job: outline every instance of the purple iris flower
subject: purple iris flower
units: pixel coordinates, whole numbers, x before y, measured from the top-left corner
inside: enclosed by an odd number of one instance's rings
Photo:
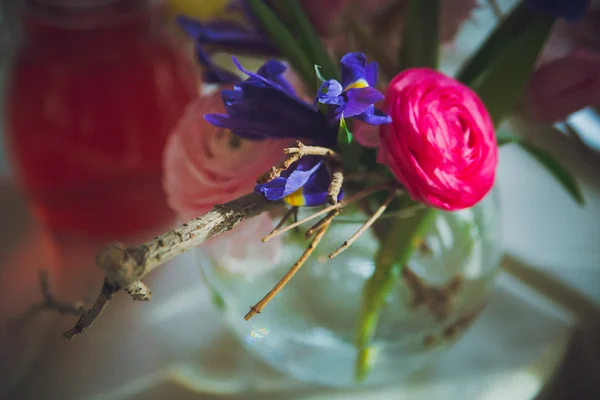
[[[317,206],[326,203],[327,191],[331,181],[331,175],[322,158],[315,156],[306,156],[301,159],[291,168],[283,172],[281,176],[270,182],[256,185],[255,192],[262,194],[268,199],[274,201],[282,199],[288,204],[295,206]],[[342,191],[338,197],[338,201],[344,197]]]
[[[591,0],[527,0],[527,4],[531,10],[541,13],[572,21],[582,18],[590,5]]]
[[[255,73],[245,70],[234,57],[234,63],[241,71],[248,75],[247,79],[235,85],[233,90],[223,90],[221,94],[225,106],[226,114],[205,114],[205,119],[212,124],[219,127],[232,130],[238,136],[248,139],[303,139],[325,146],[335,145],[336,131],[331,126],[325,116],[308,103],[297,97],[292,87],[283,75],[287,67],[279,61],[269,60]]]
[[[240,79],[236,75],[214,64],[211,58],[211,53],[216,51],[240,54],[245,54],[259,56],[278,56],[279,52],[270,41],[265,33],[260,29],[245,0],[233,0],[228,7],[228,11],[242,14],[244,22],[231,19],[219,19],[203,22],[183,16],[178,16],[176,22],[185,33],[194,40],[196,57],[199,63],[205,68],[204,79],[205,83],[237,83]]]
[[[311,105],[296,96],[295,91],[283,75],[287,68],[283,63],[275,60],[269,60],[255,73],[245,70],[234,57],[234,62],[239,69],[249,77],[245,80],[236,84],[233,90],[223,90],[221,95],[225,106],[226,114],[205,114],[205,119],[215,126],[231,130],[240,137],[252,140],[271,139],[304,139],[315,145],[331,147],[336,143],[336,127],[330,124],[326,116]],[[331,179],[331,175],[322,158],[313,156],[305,156],[274,180],[264,184],[256,184],[255,191],[274,201],[282,199],[289,204],[301,206],[314,206],[324,204]]]
[[[373,105],[385,98],[375,87],[378,75],[378,64],[374,62],[368,63],[363,53],[347,53],[341,60],[341,82],[331,79],[323,82],[314,101],[330,106],[334,106],[333,113],[337,120],[352,117],[372,125],[379,125],[392,122],[390,116],[376,109]]]

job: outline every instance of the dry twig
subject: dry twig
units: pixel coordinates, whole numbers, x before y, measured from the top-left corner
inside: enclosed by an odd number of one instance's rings
[[[78,334],[82,333],[91,326],[108,304],[114,294],[122,289],[128,292],[134,300],[150,300],[151,293],[147,286],[142,283],[141,279],[157,267],[201,244],[206,240],[229,230],[243,220],[260,214],[280,204],[268,200],[262,196],[252,193],[222,205],[216,205],[211,211],[184,224],[137,247],[127,248],[120,244],[114,244],[105,249],[96,259],[96,264],[105,271],[106,276],[101,292],[90,309],[82,315],[75,326],[64,334],[66,338],[71,339]]]
[[[488,4],[489,4],[494,14],[497,19],[502,19],[503,17],[503,12],[501,8],[496,0],[488,0]]]
[[[326,199],[329,204],[334,205],[337,203],[339,195],[341,191],[344,179],[344,176],[341,164],[337,163],[333,165],[332,179],[328,190]]]
[[[366,197],[378,191],[392,188],[392,184],[388,183],[375,185],[346,198],[335,204],[327,207],[301,220],[289,225],[282,229],[277,230],[262,238],[262,241],[265,242],[311,220],[335,210],[341,209],[347,205]]]
[[[360,229],[347,240],[334,252],[330,254],[329,258],[333,258],[340,254],[352,245],[363,233],[367,231],[384,212],[389,205],[395,197],[397,193],[394,189],[388,196],[383,203],[379,208],[363,225]]]
[[[271,233],[281,228],[290,217],[292,217],[296,222],[297,218],[298,206],[293,206],[288,209],[279,222],[272,231]]]
[[[339,209],[337,209],[330,212],[323,218],[306,231],[305,235],[307,239],[308,238],[312,236],[326,224],[328,224],[332,222],[332,220],[342,211]]]
[[[40,289],[42,296],[42,301],[34,305],[20,317],[11,323],[11,328],[18,329],[35,317],[43,310],[50,310],[60,313],[58,314],[80,316],[85,314],[86,310],[83,304],[75,303],[65,303],[57,301],[51,290],[48,278],[46,271],[40,271]]]
[[[319,156],[330,159],[338,163],[342,160],[340,155],[334,151],[328,148],[316,146],[309,146],[305,145],[299,141],[295,141],[294,147],[284,149],[284,154],[289,156],[278,165],[273,167],[267,172],[262,175],[257,179],[257,183],[264,184],[269,182],[277,178],[285,171],[291,167],[291,165],[298,161],[303,157],[309,155]]]
[[[270,292],[261,299],[258,303],[251,307],[249,312],[245,315],[244,319],[248,320],[255,315],[260,313],[263,309],[283,288],[291,279],[300,268],[308,259],[320,242],[325,234],[332,220],[333,219],[328,219],[316,233],[314,237],[309,244],[307,248],[298,260],[274,287]]]
[[[463,278],[459,274],[443,286],[432,286],[423,281],[418,275],[407,266],[402,269],[402,275],[405,281],[413,293],[412,306],[415,309],[421,306],[425,306],[429,311],[437,320],[441,321],[446,319],[452,311],[454,298],[463,286]]]

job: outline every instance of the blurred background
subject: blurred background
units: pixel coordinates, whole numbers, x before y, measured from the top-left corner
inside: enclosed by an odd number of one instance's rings
[[[163,149],[167,137],[190,102],[197,96],[199,74],[190,50],[190,43],[173,23],[176,13],[204,19],[222,13],[226,0],[128,1],[48,1],[0,0],[0,312],[0,399],[157,399],[172,398],[391,399],[599,399],[600,394],[600,212],[600,100],[551,121],[521,115],[508,121],[505,128],[534,142],[559,158],[579,179],[587,205],[580,209],[542,168],[515,147],[502,148],[497,184],[502,216],[502,243],[508,255],[489,309],[468,335],[431,372],[407,384],[355,393],[307,387],[277,373],[245,353],[223,326],[193,261],[186,255],[148,277],[155,294],[151,304],[137,304],[119,296],[91,332],[72,342],[62,341],[61,332],[73,324],[73,318],[44,313],[15,330],[8,326],[41,299],[39,273],[45,270],[57,299],[87,299],[99,289],[103,274],[93,264],[93,255],[110,239],[136,244],[172,227],[177,221],[163,193]],[[451,73],[494,27],[500,12],[506,12],[516,2],[479,0],[443,53],[443,70]],[[600,52],[600,23],[587,26],[569,26],[587,46]]]

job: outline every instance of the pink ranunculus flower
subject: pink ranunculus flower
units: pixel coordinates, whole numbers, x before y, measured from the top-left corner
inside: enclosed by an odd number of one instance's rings
[[[535,120],[550,122],[562,121],[571,114],[590,105],[600,104],[600,54],[581,48],[564,57],[550,62],[540,67],[533,75],[526,88],[522,104],[522,111],[529,117]]]
[[[472,90],[455,80],[437,71],[426,68],[416,68],[406,70],[395,76],[387,88],[385,102],[385,111],[392,117],[393,123],[381,126],[378,161],[388,166],[394,175],[405,187],[413,199],[443,210],[458,210],[472,206],[481,200],[493,186],[497,164],[497,147],[493,123],[483,103]]]
[[[274,140],[252,141],[240,139],[228,131],[213,126],[204,119],[205,113],[224,113],[224,108],[219,92],[205,91],[209,94],[199,97],[189,105],[167,141],[164,157],[164,185],[169,204],[184,221],[201,215],[211,209],[216,204],[222,204],[253,191],[257,177],[279,162],[287,142]],[[256,232],[268,234],[272,226],[272,219],[267,215],[262,215],[237,225],[235,230],[220,235],[206,242],[203,248],[225,268],[237,272],[236,262],[248,266],[244,258],[251,254],[255,262],[247,272],[256,272],[255,267],[268,268],[277,260],[281,243],[277,241],[261,244]],[[261,250],[256,254],[255,248]]]
[[[181,218],[188,219],[196,217],[210,210],[214,205],[229,201],[253,191],[257,177],[279,162],[287,142],[273,140],[253,141],[240,139],[229,131],[215,127],[204,119],[205,113],[225,113],[219,93],[213,93],[206,96],[200,97],[190,104],[168,139],[165,151],[165,175],[164,184],[169,204]]]

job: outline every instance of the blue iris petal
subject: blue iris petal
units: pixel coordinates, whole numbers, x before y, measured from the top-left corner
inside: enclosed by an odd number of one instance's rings
[[[311,206],[316,206],[324,204],[327,200],[327,193],[331,180],[330,174],[326,166],[322,165],[310,178],[303,187],[302,195],[304,202],[304,206],[310,207]],[[343,192],[340,192],[337,200],[340,201],[343,197]]]
[[[365,55],[361,53],[348,53],[341,59],[341,83],[334,80],[330,80],[323,83],[315,99],[315,105],[319,102],[329,106],[328,111],[338,122],[342,117],[347,118],[354,117],[369,124],[378,125],[391,122],[391,118],[374,108],[374,104],[385,98],[375,87],[378,75],[378,63],[372,62],[367,64]]]
[[[275,60],[269,61],[255,73],[245,70],[234,57],[234,61],[240,70],[248,75],[248,79],[237,84],[233,90],[222,90],[222,98],[225,106],[226,114],[205,114],[205,119],[215,126],[232,130],[236,134],[241,137],[251,139],[282,138],[307,139],[324,146],[332,146],[335,142],[336,133],[331,128],[326,116],[314,109],[311,105],[297,97],[283,76],[286,69],[285,65]]]
[[[587,10],[591,2],[590,0],[527,0],[527,4],[531,10],[541,13],[572,21],[582,18]]]
[[[361,114],[356,116],[356,119],[368,124],[373,125],[378,125],[387,124],[392,122],[392,118],[387,114],[378,109],[371,105],[368,110]]]
[[[343,113],[344,117],[350,117],[357,116],[365,112],[375,103],[381,101],[384,97],[379,91],[371,87],[364,87],[366,88],[355,89],[351,89],[346,92],[347,101],[343,108]]]
[[[341,84],[335,80],[328,80],[321,85],[317,94],[317,98],[315,100],[323,104],[332,104],[337,105],[341,104],[343,100],[340,97],[343,91]]]
[[[279,177],[274,180],[264,184],[257,184],[255,187],[255,193],[264,194],[267,199],[273,201],[279,200],[295,192],[306,184],[320,167],[323,165],[322,159],[314,156],[307,156],[295,163]]]
[[[369,85],[369,86],[374,87],[375,87],[378,79],[378,63],[376,62],[372,62],[368,64],[367,64],[364,71],[364,75],[365,79]]]
[[[218,50],[246,54],[273,56],[278,55],[278,51],[265,35],[255,29],[254,30],[239,22],[232,20],[216,20],[203,22],[183,16],[178,16],[176,20],[177,24],[192,38],[200,45],[208,45],[212,47],[218,48]]]
[[[341,60],[341,85],[345,88],[360,79],[364,77],[364,71],[366,63],[366,57],[363,53],[352,52],[354,53],[349,53],[343,56]]]

